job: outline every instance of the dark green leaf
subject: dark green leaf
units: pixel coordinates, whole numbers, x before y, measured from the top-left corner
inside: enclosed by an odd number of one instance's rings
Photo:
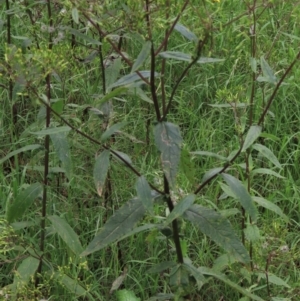
[[[71,179],[72,169],[72,163],[69,146],[66,133],[62,133],[51,134],[50,137],[54,146],[54,148],[58,157],[62,163],[65,170],[67,176],[69,180]]]
[[[65,274],[62,274],[56,271],[55,276],[60,284],[61,282],[70,292],[78,297],[85,295],[88,293],[86,289],[84,288],[82,284],[79,283],[77,279],[73,279]]]
[[[209,179],[213,177],[218,174],[219,174],[219,172],[224,168],[222,167],[217,167],[219,168],[214,168],[206,172],[203,177],[201,181],[201,183],[203,183],[207,181]]]
[[[154,133],[155,137],[155,142],[157,147],[161,153],[161,160],[163,167],[164,173],[171,187],[175,185],[175,180],[177,172],[178,165],[180,160],[180,150],[182,139],[180,134],[179,127],[171,123],[167,122],[159,122],[155,127]]]
[[[55,215],[47,217],[52,222],[52,226],[56,232],[66,244],[75,255],[79,255],[83,252],[83,248],[81,244],[78,236],[75,232],[70,226],[65,219]]]
[[[179,167],[182,172],[186,177],[190,183],[191,184],[193,185],[195,181],[195,169],[194,162],[193,162],[189,151],[185,148],[184,147],[181,151],[180,162]]]
[[[254,125],[256,126],[251,126],[247,134],[243,145],[242,152],[246,151],[254,142],[260,135],[262,130],[261,126],[258,126]]]
[[[66,126],[60,126],[62,127],[48,128],[47,129],[36,132],[31,132],[32,134],[42,136],[49,135],[53,135],[55,134],[68,132],[72,129],[70,127]]]
[[[142,202],[146,210],[147,210],[151,213],[153,213],[153,197],[151,191],[151,189],[147,181],[144,176],[142,176],[138,178],[136,183],[136,187],[138,199]]]
[[[197,36],[186,27],[179,23],[176,23],[175,27],[173,28],[176,30],[183,36],[188,39],[188,40],[197,42],[198,40]]]
[[[42,193],[43,187],[40,183],[35,183],[26,188],[25,190],[20,192],[16,199],[12,202],[14,203],[8,205],[6,216],[7,219],[10,223],[19,218],[21,218],[26,211],[32,204],[38,196]]]
[[[101,197],[103,192],[103,190],[107,175],[110,164],[110,153],[108,150],[104,150],[97,158],[95,164],[93,174],[94,180],[98,195]]]
[[[172,221],[179,217],[183,215],[183,214],[187,209],[191,207],[191,206],[194,202],[195,198],[195,195],[192,194],[187,196],[183,199],[177,204],[169,215],[164,223],[166,225],[170,224]]]
[[[204,156],[213,157],[220,160],[227,161],[229,160],[225,157],[215,153],[206,151],[195,151],[190,153],[192,154],[190,155],[197,155]]]
[[[198,289],[200,289],[206,281],[205,277],[203,275],[193,264],[189,262],[185,262],[183,265],[184,268],[193,276],[197,283]]]
[[[122,152],[114,150],[114,152],[118,155],[124,160],[130,164],[132,164],[132,162],[129,156],[126,154]],[[113,156],[122,163],[125,164],[122,160],[113,153]]]
[[[239,201],[243,207],[248,213],[251,217],[253,221],[256,221],[257,217],[257,211],[253,203],[252,199],[250,195],[244,186],[239,180],[232,176],[228,174],[223,173],[222,176],[231,190],[235,196]]]
[[[117,211],[108,221],[101,230],[90,243],[87,247],[85,251],[80,256],[85,256],[97,251],[120,239],[128,233],[134,226],[145,214],[145,209],[143,205],[140,200],[136,199],[130,200]]]
[[[228,220],[214,210],[197,205],[193,205],[184,213],[183,218],[191,222],[200,229],[201,232],[208,236],[214,241],[221,247],[231,254],[239,261],[245,263],[249,263],[250,259],[247,251],[236,235]]]
[[[276,166],[276,167],[281,168],[283,167],[281,165],[277,158],[271,150],[265,146],[260,144],[255,144],[251,147],[256,150],[262,155]]]
[[[126,125],[126,122],[119,122],[121,123],[117,123],[108,128],[101,136],[101,142],[104,142],[106,140],[119,130]]]
[[[188,272],[184,266],[182,265],[184,264],[179,264],[172,268],[172,269],[170,273],[170,286],[178,288],[179,287],[185,287],[189,285],[189,276]]]
[[[56,102],[51,103],[51,107],[56,113],[61,114],[62,114],[64,106],[64,101],[60,99],[61,100],[54,101]]]
[[[167,262],[163,262],[159,263],[152,267],[148,270],[147,269],[147,273],[151,274],[155,273],[156,274],[160,273],[168,269],[173,268],[176,264],[175,262],[171,261],[165,261]]]
[[[38,144],[34,144],[32,145],[28,145],[16,150],[11,152],[5,156],[6,157],[1,158],[0,163],[1,164],[10,158],[20,153],[30,150],[34,150],[42,147],[42,146]]]
[[[131,73],[135,72],[144,62],[148,57],[150,55],[151,43],[150,41],[146,41],[143,46],[143,47],[136,60],[132,67]]]
[[[220,280],[226,284],[230,286],[235,290],[248,297],[252,300],[259,301],[265,301],[265,300],[251,293],[247,290],[236,284],[236,282],[233,282],[227,278],[227,276],[212,269],[205,267],[201,267],[200,266],[199,271],[204,275],[212,276]]]

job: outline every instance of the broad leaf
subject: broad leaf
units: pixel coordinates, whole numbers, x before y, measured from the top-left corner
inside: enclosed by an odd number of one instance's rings
[[[7,219],[10,223],[17,219],[21,218],[29,207],[30,207],[37,197],[42,193],[43,187],[40,183],[35,183],[26,188],[25,190],[20,192],[16,199],[12,202],[14,203],[8,205],[6,216]]]
[[[73,21],[77,24],[79,24],[79,15],[78,11],[76,7],[73,7],[72,10],[72,17]]]
[[[31,150],[34,150],[42,147],[42,146],[38,144],[34,144],[32,145],[28,145],[16,150],[11,152],[5,156],[6,157],[1,158],[0,163],[1,164],[10,158],[20,153]]]
[[[252,199],[250,195],[244,186],[239,180],[232,176],[228,174],[223,173],[222,176],[231,190],[235,196],[239,201],[243,207],[248,213],[251,217],[253,221],[256,221],[257,217],[257,211],[253,203]]]
[[[62,127],[47,128],[47,129],[36,132],[31,132],[32,134],[42,136],[49,135],[53,135],[55,134],[68,132],[72,129],[70,127],[66,126],[60,126]]]
[[[96,100],[96,104],[99,105],[101,105],[107,102],[111,99],[119,95],[125,93],[123,92],[127,91],[127,87],[120,87],[111,91],[102,97],[98,100]]]
[[[263,74],[263,81],[265,81],[272,84],[277,84],[277,80],[278,81],[273,70],[271,68],[263,56],[261,58],[261,66]]]
[[[220,173],[221,170],[223,170],[223,167],[217,167],[219,168],[214,168],[206,172],[203,177],[201,181],[201,183],[203,183],[207,181],[209,179],[215,176]]]
[[[51,216],[47,218],[51,221],[52,225],[56,232],[66,244],[75,255],[79,255],[82,253],[83,249],[78,236],[75,232],[70,226],[65,219],[55,215]]]
[[[150,41],[146,41],[143,46],[143,47],[136,60],[132,67],[131,73],[135,72],[144,62],[148,57],[150,55],[151,43]]]
[[[198,289],[200,289],[206,281],[205,277],[203,275],[193,264],[189,262],[185,262],[183,265],[186,270],[193,276],[197,283]]]
[[[55,134],[51,134],[50,137],[54,146],[56,153],[58,157],[62,163],[65,170],[67,176],[69,180],[71,179],[72,169],[72,163],[69,146],[66,133],[57,133]]]
[[[247,134],[243,145],[242,152],[246,151],[254,142],[260,135],[262,130],[261,126],[251,126]]]
[[[250,57],[250,64],[252,72],[256,73],[257,71],[257,62],[255,58],[254,57]]]
[[[15,274],[14,279],[12,286],[12,287],[16,289],[13,291],[19,290],[24,286],[29,283],[29,282],[33,277],[39,265],[39,261],[37,258],[31,257],[26,257],[28,258],[24,259],[17,269],[17,270]]]
[[[62,274],[56,271],[55,276],[60,284],[61,283],[69,290],[71,294],[73,294],[78,297],[82,296],[87,294],[88,292],[83,286],[83,285],[79,283],[77,279],[76,280],[70,277],[65,274]]]
[[[192,223],[199,228],[201,232],[208,236],[214,241],[221,247],[235,257],[239,261],[245,263],[249,263],[250,259],[247,251],[236,235],[229,221],[217,212],[211,209],[207,208],[197,205],[193,205],[184,213],[183,218],[184,218]]]
[[[274,203],[267,200],[261,197],[252,197],[253,201],[258,204],[258,205],[263,207],[271,211],[272,211],[281,217],[287,222],[289,221],[289,220],[288,216],[284,214],[280,208],[275,204]]]
[[[147,269],[147,273],[151,274],[153,273],[158,274],[166,270],[174,267],[175,265],[176,267],[176,262],[172,261],[165,261],[167,262],[162,262],[155,265],[148,270]]]
[[[277,158],[271,150],[265,146],[260,144],[255,144],[251,146],[253,147],[252,148],[256,150],[263,156],[275,165],[276,167],[281,168],[283,167],[281,165]]]
[[[189,274],[187,270],[184,266],[183,264],[179,264],[172,268],[172,269],[170,273],[170,286],[178,288],[179,287],[185,287],[189,285]]]
[[[225,157],[212,152],[204,151],[195,151],[190,153],[193,155],[205,156],[212,157],[213,157],[220,160],[227,161],[229,160]]]
[[[230,286],[235,290],[248,297],[252,300],[259,301],[266,301],[263,299],[258,296],[251,293],[247,290],[237,284],[228,279],[227,276],[212,269],[205,267],[200,267],[199,270],[203,275],[213,276],[226,284]]]
[[[97,158],[94,167],[93,176],[98,195],[101,197],[102,195],[104,186],[109,168],[110,164],[110,153],[108,150],[104,150]]]
[[[287,284],[288,283],[275,275],[270,273],[268,273],[268,282],[279,286],[283,286],[287,288],[289,288],[291,287]],[[257,273],[257,275],[261,278],[266,279],[266,274],[264,273]]]
[[[139,74],[135,72],[124,76],[122,77],[116,82],[109,87],[112,88],[121,86],[125,86],[131,84],[136,81],[141,79],[140,75],[144,78],[149,78],[151,74],[151,72],[149,71],[140,71]],[[155,72],[155,75],[156,77],[160,75],[159,74]]]
[[[118,157],[120,157],[124,160],[130,164],[132,164],[132,162],[129,156],[126,154],[122,152],[114,150],[114,151],[115,152],[111,154],[115,157],[113,158],[115,158],[121,162],[121,163],[126,164]],[[114,153],[115,153],[119,156],[116,156]]]
[[[251,171],[252,176],[253,175],[255,174],[268,175],[274,176],[281,179],[286,178],[284,177],[270,169],[264,168],[258,168]]]
[[[129,232],[140,219],[144,216],[145,212],[144,206],[139,199],[135,198],[135,199],[130,200],[117,211],[115,213],[107,222],[100,231],[90,243],[87,247],[85,251],[80,256],[86,256],[101,249],[118,240],[119,240]]]
[[[191,207],[191,206],[194,202],[195,198],[195,195],[192,194],[187,196],[183,199],[177,204],[169,215],[164,223],[166,225],[170,224],[172,221],[179,217],[183,215],[183,214],[187,209]]]
[[[142,176],[138,178],[136,184],[137,195],[139,200],[141,201],[145,208],[147,210],[151,213],[153,213],[153,197],[151,192],[151,188],[148,183],[144,176]]]
[[[126,125],[126,122],[122,122],[115,124],[108,128],[101,136],[101,142],[103,142],[113,135],[116,132]]]
[[[248,224],[246,228],[244,230],[245,236],[248,241],[252,242],[256,242],[260,240],[261,238],[260,234],[259,229],[255,224]]]
[[[127,290],[128,289],[123,289],[118,291],[117,290],[116,295],[117,301],[141,301],[141,299],[137,297],[136,296],[133,291]]]
[[[197,36],[187,28],[181,24],[180,23],[176,23],[175,27],[173,28],[176,30],[183,36],[188,39],[188,40],[197,42],[198,40]]]
[[[170,186],[174,186],[179,162],[180,162],[180,150],[182,139],[180,134],[179,127],[171,123],[167,122],[159,122],[155,127],[154,132],[155,138],[155,142],[157,147],[161,153],[161,160],[163,167],[164,173],[170,185]]]

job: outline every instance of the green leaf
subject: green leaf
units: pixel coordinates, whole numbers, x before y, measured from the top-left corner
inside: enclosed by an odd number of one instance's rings
[[[65,170],[67,176],[69,180],[71,180],[72,170],[72,162],[70,152],[69,144],[67,138],[67,136],[65,132],[60,132],[62,133],[51,134],[50,137],[54,146],[54,148],[58,157],[62,163]]]
[[[251,300],[260,301],[265,301],[265,300],[256,295],[255,295],[251,293],[247,290],[236,284],[236,282],[233,282],[227,278],[227,276],[212,269],[205,267],[200,267],[199,269],[202,274],[205,275],[212,276],[220,280],[231,287],[245,296],[249,297]]]
[[[131,73],[135,72],[144,62],[148,57],[150,55],[151,43],[150,41],[146,41],[143,46],[143,47],[136,60],[132,67]]]
[[[117,88],[108,93],[101,98],[102,99],[96,100],[96,104],[101,105],[107,102],[111,99],[125,92],[126,90],[127,92],[127,87],[121,87]]]
[[[175,27],[173,28],[176,30],[183,36],[188,39],[188,40],[197,42],[198,40],[197,36],[186,27],[183,25],[179,23],[176,23]]]
[[[275,204],[274,203],[267,200],[261,197],[252,197],[252,200],[260,206],[261,206],[275,213],[284,219],[285,222],[287,222],[289,221],[289,217],[283,213],[281,209]]]
[[[116,87],[121,86],[125,86],[131,84],[136,81],[141,79],[140,75],[144,78],[149,78],[151,74],[151,72],[149,71],[140,71],[139,74],[135,72],[124,76],[122,77],[116,82],[109,87],[110,89]],[[159,74],[155,72],[155,76],[158,77],[159,75]]]
[[[256,225],[252,224],[248,224],[246,228],[244,230],[245,236],[248,241],[252,242],[256,242],[260,240],[261,238],[260,234],[259,229]]]
[[[252,72],[256,73],[257,71],[257,62],[255,58],[254,57],[250,57],[250,64]]]
[[[101,136],[101,142],[104,142],[105,141],[115,133],[119,130],[126,125],[126,122],[119,122],[121,123],[117,123],[108,128]]]
[[[174,294],[170,294],[158,293],[157,295],[153,296],[146,300],[147,301],[169,301],[175,298],[175,295]]]
[[[180,160],[180,150],[182,139],[180,134],[179,127],[171,123],[167,122],[159,122],[155,127],[154,132],[155,138],[155,142],[157,147],[161,153],[161,160],[163,167],[164,173],[171,187],[175,186],[175,181],[177,170]]]
[[[126,164],[123,161],[114,154],[115,153],[121,157],[121,158],[130,164],[132,164],[132,162],[129,156],[126,154],[122,152],[114,150],[114,153],[112,153],[113,156],[123,164]]]
[[[275,275],[270,273],[268,273],[268,282],[279,286],[283,286],[287,288],[289,288],[291,287],[287,284],[288,283]],[[257,273],[257,275],[261,278],[266,279],[266,274],[264,273]]]
[[[120,290],[116,292],[116,295],[117,301],[140,301],[141,299],[136,297],[136,296],[133,291],[128,291],[130,290],[122,289],[124,290]]]
[[[55,134],[68,132],[72,129],[70,127],[66,126],[60,126],[62,127],[49,128],[36,132],[31,132],[32,134],[42,136],[49,135],[53,135]]]
[[[20,290],[23,286],[24,286],[29,283],[29,282],[33,277],[39,265],[39,261],[37,258],[31,257],[26,257],[28,258],[24,259],[17,269],[16,274],[15,272],[14,280],[12,286],[16,289],[12,291]]]
[[[61,114],[62,114],[64,106],[64,101],[60,99],[61,100],[54,101],[56,102],[51,103],[51,107],[56,113]]]
[[[108,57],[104,63],[109,60],[110,63],[108,67],[105,68],[105,76],[107,89],[106,93],[107,92],[111,91],[112,87],[111,87],[117,80],[120,76],[120,74],[122,66],[122,62],[120,57],[119,57],[112,60],[109,58]]]
[[[258,174],[269,175],[274,176],[281,179],[286,178],[277,173],[272,170],[265,168],[258,168],[251,171],[252,176],[253,175]]]
[[[101,197],[103,192],[103,190],[105,183],[110,164],[110,153],[108,150],[104,150],[97,158],[94,167],[93,176],[98,195]]]
[[[6,157],[1,158],[0,163],[1,164],[10,158],[20,153],[30,150],[34,150],[42,147],[42,146],[38,144],[34,144],[32,145],[28,145],[16,150],[11,152],[5,156]]]
[[[256,126],[251,126],[247,134],[243,145],[242,152],[246,151],[254,142],[260,135],[262,130],[261,126],[258,126],[254,125]]]
[[[185,287],[189,285],[189,274],[185,267],[184,268],[183,264],[178,264],[174,267],[173,267],[170,273],[170,286],[173,287],[177,288],[180,287]]]
[[[71,293],[71,294],[75,294],[78,297],[85,295],[88,293],[86,289],[83,286],[83,285],[78,282],[77,279],[75,280],[65,274],[61,274],[60,272],[56,272],[55,274],[55,278],[59,281],[58,282],[63,284]]]
[[[66,244],[75,255],[79,255],[83,252],[83,248],[81,244],[78,236],[75,232],[70,226],[65,219],[55,215],[47,217],[52,222],[52,226],[56,232]]]
[[[147,269],[147,273],[152,274],[158,274],[166,270],[174,267],[175,265],[176,267],[176,262],[172,261],[168,261],[164,262],[161,262],[155,265],[148,270]]]
[[[277,158],[271,150],[265,146],[260,144],[255,144],[251,147],[256,150],[263,156],[275,165],[276,167],[281,168],[283,167],[281,165]]]
[[[220,160],[227,161],[229,160],[225,157],[212,152],[204,151],[195,151],[190,153],[192,154],[190,155],[197,155],[204,156],[213,157]]]
[[[144,176],[140,176],[137,180],[136,185],[137,195],[139,200],[141,201],[147,211],[148,210],[152,215],[153,213],[153,197],[151,192],[151,188],[148,183]]]
[[[215,271],[220,272],[230,266],[234,263],[236,262],[236,258],[233,256],[229,254],[223,254],[217,258],[216,259],[214,262],[212,270],[213,269]]]
[[[79,24],[79,15],[78,11],[76,7],[75,7],[73,8],[72,9],[72,17],[73,21],[77,24]]]
[[[263,56],[261,58],[261,66],[263,74],[264,81],[265,81],[272,84],[277,84],[277,80],[278,81],[273,70],[271,68]]]
[[[168,225],[174,220],[178,218],[183,215],[183,214],[187,209],[191,207],[195,200],[195,195],[192,194],[187,196],[183,199],[177,204],[169,215],[164,223],[166,226]]]
[[[230,189],[241,204],[251,217],[253,221],[256,221],[257,217],[257,211],[253,203],[252,199],[250,195],[242,183],[237,179],[229,174],[223,173],[222,176],[223,178],[226,182]]]
[[[175,59],[177,60],[191,62],[192,60],[192,56],[189,54],[184,53],[175,51],[166,51],[164,52],[160,52],[159,55],[164,58],[167,59]],[[197,60],[197,63],[203,64],[208,63],[215,63],[222,62],[225,60],[223,59],[219,59],[202,57]]]
[[[193,276],[197,283],[198,289],[200,289],[206,281],[205,277],[203,275],[193,264],[189,262],[185,262],[183,265],[184,268]]]
[[[211,209],[207,208],[197,205],[193,205],[184,213],[183,218],[184,218],[192,223],[199,228],[201,232],[208,236],[214,241],[221,247],[235,257],[239,261],[245,263],[249,263],[250,259],[247,251],[236,235],[229,221],[217,212]]]
[[[203,183],[207,181],[209,179],[220,173],[221,170],[223,170],[223,167],[217,167],[219,168],[214,168],[206,172],[203,177],[201,181],[201,183]]]
[[[102,43],[90,37],[86,34],[84,34],[77,30],[73,28],[67,27],[66,27],[71,34],[77,37],[82,39],[91,44],[100,45],[102,45]]]
[[[189,183],[193,185],[195,182],[195,169],[194,162],[192,161],[190,152],[184,147],[181,151],[180,161],[179,166],[180,171],[185,175],[189,182]]]
[[[140,200],[135,198],[135,199],[130,200],[119,209],[106,223],[101,230],[89,244],[86,249],[80,256],[86,256],[101,249],[118,240],[119,240],[129,232],[139,220],[143,217],[145,213],[145,209],[143,205]]]
[[[16,199],[12,202],[14,203],[8,205],[6,216],[7,220],[11,223],[15,220],[21,218],[26,211],[32,204],[38,196],[42,193],[43,187],[40,183],[35,183],[26,188],[25,190],[20,192]]]

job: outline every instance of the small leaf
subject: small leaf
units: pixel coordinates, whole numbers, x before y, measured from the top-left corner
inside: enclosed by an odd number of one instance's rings
[[[96,104],[101,105],[107,102],[111,99],[119,95],[125,93],[123,92],[127,91],[127,89],[126,87],[121,87],[117,88],[108,93],[101,98],[102,99],[96,100]]]
[[[144,62],[148,57],[150,55],[151,43],[150,41],[146,41],[143,46],[143,47],[136,60],[132,67],[131,73],[135,72]]]
[[[255,58],[254,57],[250,57],[250,64],[252,72],[256,73],[257,71],[257,63]]]
[[[223,173],[222,176],[231,190],[239,201],[243,207],[248,213],[251,217],[253,221],[256,221],[257,217],[257,211],[254,205],[251,197],[248,192],[244,186],[239,180],[232,176],[228,174]]]
[[[76,7],[73,7],[72,10],[72,17],[73,21],[77,24],[79,24],[79,15],[78,11]]]
[[[127,273],[127,269],[125,268],[122,274],[118,277],[117,278],[112,284],[112,286],[110,290],[110,294],[115,291],[121,286],[123,282],[126,277]]]
[[[251,260],[245,248],[236,235],[229,221],[217,212],[211,209],[207,208],[197,205],[193,205],[184,213],[183,218],[184,218],[192,223],[199,228],[201,232],[208,236],[214,241],[221,247],[235,257],[239,262],[247,263]]]
[[[70,127],[66,126],[60,126],[62,127],[48,128],[47,129],[36,132],[31,132],[32,134],[42,136],[49,135],[53,135],[55,134],[68,132],[72,129]]]
[[[212,152],[204,151],[195,151],[190,153],[192,154],[190,155],[197,155],[204,156],[213,157],[220,160],[227,161],[229,160],[225,157]]]
[[[101,197],[103,193],[103,189],[105,184],[106,179],[110,164],[110,153],[108,150],[104,150],[97,158],[94,167],[93,176],[98,195]]]
[[[263,74],[263,78],[268,82],[275,85],[277,82],[278,81],[275,75],[273,70],[271,68],[267,62],[262,55],[261,60],[261,66]]]
[[[42,193],[43,187],[40,183],[35,183],[26,188],[25,190],[20,192],[16,199],[12,204],[8,204],[8,206],[6,216],[7,219],[10,223],[17,219],[21,218],[26,211],[32,204],[38,196]]]
[[[180,150],[182,139],[180,134],[179,127],[171,123],[167,122],[159,122],[155,127],[154,132],[155,138],[155,142],[157,147],[161,153],[161,160],[163,167],[164,173],[171,187],[175,186],[175,181],[177,170],[180,160]]]
[[[175,265],[176,267],[176,263],[172,261],[165,261],[167,262],[162,262],[155,265],[148,270],[147,269],[147,273],[152,274],[158,274],[166,270],[174,267]]]
[[[148,183],[144,176],[140,176],[142,177],[139,177],[136,183],[136,187],[138,199],[141,201],[145,208],[147,210],[151,213],[153,213],[153,197],[151,192],[151,188]]]
[[[107,91],[108,92],[112,90],[112,87],[111,87],[117,80],[120,76],[120,74],[122,66],[122,62],[120,57],[112,59],[108,57],[104,62],[104,64],[105,64],[109,63],[108,67],[105,68],[105,77],[106,81]],[[128,87],[123,87],[123,89],[126,89]]]
[[[58,157],[62,163],[65,170],[67,176],[69,180],[71,179],[72,171],[72,163],[69,146],[66,133],[64,132],[60,132],[62,133],[51,134],[50,137],[54,146],[54,148]]]
[[[113,156],[122,163],[125,164],[121,159],[114,154],[115,153],[119,156],[124,160],[130,164],[132,164],[132,161],[128,155],[122,152],[114,150],[114,153],[112,153]]]
[[[82,39],[91,44],[100,45],[102,45],[102,43],[90,37],[86,34],[82,33],[79,31],[73,28],[67,27],[66,28],[71,34],[77,37]]]
[[[38,144],[34,144],[32,145],[28,145],[16,150],[11,152],[5,156],[6,157],[1,158],[0,163],[1,164],[10,158],[20,153],[31,150],[34,150],[42,147],[42,146]]]
[[[248,224],[246,228],[244,230],[245,236],[248,241],[252,242],[256,242],[260,240],[261,238],[260,234],[259,229],[256,225],[252,224]]]
[[[209,179],[220,173],[221,170],[223,170],[223,167],[217,167],[219,168],[214,168],[206,172],[203,177],[201,181],[201,183],[203,183],[207,181]]]
[[[124,290],[120,290],[116,292],[116,295],[117,301],[140,301],[141,299],[136,297],[136,296],[133,291],[128,291],[130,290],[122,289]]]
[[[144,78],[149,78],[151,74],[151,72],[149,71],[140,71],[139,74],[135,72],[124,76],[122,77],[116,82],[109,87],[111,89],[115,87],[124,86],[128,85],[136,81],[141,79],[140,75]],[[157,77],[160,75],[156,72],[155,71],[155,76]]]
[[[289,220],[288,216],[284,214],[280,208],[275,204],[274,203],[267,200],[261,197],[252,197],[253,201],[258,204],[258,205],[263,207],[275,213],[284,219],[285,222],[288,222]]]
[[[70,292],[70,293],[75,295],[78,297],[85,295],[88,293],[86,289],[84,288],[82,284],[80,284],[77,280],[73,279],[65,274],[62,274],[58,272],[56,272],[55,275],[58,281],[58,283],[62,283]]]
[[[126,125],[126,122],[119,122],[121,123],[117,123],[108,128],[101,136],[101,142],[104,142],[106,140],[119,130]]]
[[[48,218],[51,222],[53,227],[56,232],[66,244],[75,255],[79,255],[82,253],[83,249],[78,236],[75,232],[70,226],[65,219],[55,215],[51,216],[48,216]]]
[[[247,134],[243,145],[242,152],[246,151],[254,142],[260,135],[262,130],[261,126],[251,126]]]
[[[281,165],[277,158],[271,150],[265,146],[260,144],[255,144],[251,147],[256,150],[262,155],[276,166],[276,167],[281,168],[283,167]]]
[[[258,168],[251,171],[251,173],[252,175],[257,174],[269,175],[274,176],[281,179],[286,178],[277,173],[272,170],[265,168]]]
[[[205,275],[212,276],[218,279],[226,284],[230,286],[235,290],[248,297],[252,300],[259,301],[265,301],[265,300],[256,295],[255,295],[251,293],[247,290],[240,286],[235,283],[237,282],[231,282],[233,281],[229,280],[227,276],[212,269],[205,267],[200,267],[199,269],[202,274]]]
[[[61,100],[54,101],[56,102],[51,103],[51,107],[56,113],[61,114],[62,114],[64,106],[64,101],[60,99]]]
[[[176,23],[175,27],[173,28],[176,30],[183,36],[189,40],[192,41],[196,41],[197,43],[198,39],[197,36],[186,27],[183,25],[179,23]]]
[[[140,200],[136,199],[130,200],[117,211],[115,213],[106,223],[101,230],[89,244],[86,249],[80,256],[86,256],[99,250],[120,239],[128,233],[134,226],[145,214],[145,209],[143,205]]]
[[[165,225],[169,225],[172,221],[178,218],[183,215],[183,214],[187,209],[191,207],[195,200],[195,195],[192,194],[187,196],[183,199],[177,204],[169,215],[164,223]]]
[[[33,277],[39,265],[39,261],[37,258],[31,257],[27,257],[27,258],[23,260],[21,264],[19,266],[15,274],[13,283],[12,285],[15,289],[15,291],[18,290],[22,289],[25,285],[29,283],[29,282]]]

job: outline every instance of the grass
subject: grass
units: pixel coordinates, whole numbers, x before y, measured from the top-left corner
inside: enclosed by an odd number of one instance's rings
[[[218,3],[206,3],[205,9],[198,7],[198,1],[190,5],[179,21],[198,35],[202,37],[209,13],[214,26],[210,41],[204,49],[203,55],[226,59],[222,63],[193,66],[179,86],[168,119],[180,127],[186,153],[201,150],[213,152],[226,157],[234,150],[239,148],[239,137],[233,109],[215,106],[231,102],[246,103],[250,100],[252,79],[249,63],[251,52],[249,29],[253,21],[246,13],[248,8],[244,2],[225,1]],[[263,197],[280,207],[290,220],[288,225],[282,218],[271,211],[260,208],[257,226],[261,234],[245,241],[249,251],[251,240],[255,268],[253,273],[242,265],[223,263],[220,268],[232,281],[246,288],[252,287],[252,291],[265,300],[275,297],[296,300],[300,290],[299,226],[300,222],[299,181],[299,130],[297,126],[300,114],[298,101],[299,89],[297,82],[299,67],[295,66],[280,89],[265,121],[263,131],[269,135],[263,143],[272,150],[282,165],[282,179],[267,175],[251,176],[251,194]],[[110,294],[111,287],[126,265],[127,273],[121,287],[134,292],[142,301],[158,293],[170,293],[175,291],[169,285],[169,272],[147,275],[147,270],[155,264],[176,258],[174,242],[157,230],[136,234],[87,257],[87,266],[66,247],[64,240],[56,234],[52,225],[46,222],[46,264],[37,293],[32,280],[28,282],[27,289],[18,295],[18,300],[38,300],[44,298],[51,300],[116,300],[114,293]],[[72,178],[68,180],[63,173],[50,173],[47,206],[47,214],[63,217],[75,232],[85,248],[111,215],[136,194],[136,177],[115,158],[110,170],[111,194],[108,199],[97,194],[93,176],[95,156],[104,149],[71,131],[68,136],[73,164]],[[66,38],[53,48],[69,65],[52,78],[52,96],[54,101],[63,102],[62,115],[75,127],[99,140],[106,126],[104,119],[85,111],[87,107],[99,108],[97,95],[102,93],[102,79],[98,59],[84,65],[70,54],[74,52],[76,57],[85,58],[90,52],[83,44],[73,49]],[[133,136],[136,142],[123,135],[116,135],[110,143],[113,149],[129,154],[135,168],[162,191],[163,185],[159,155],[153,139],[154,111],[150,105],[134,96],[125,95],[113,102],[110,125],[123,121],[127,123],[122,131]],[[264,55],[279,79],[297,54],[298,40],[287,35],[299,36],[299,5],[291,1],[274,1],[267,7],[260,6],[256,11],[262,13],[257,22],[256,59]],[[2,101],[0,112],[1,158],[10,152],[26,145],[44,142],[43,138],[30,134],[44,128],[45,111],[32,93],[15,96],[13,102],[18,110],[17,121],[13,126],[12,101],[6,88],[0,91]],[[5,218],[7,207],[28,184],[43,181],[44,150],[33,150],[6,161],[0,171],[1,220]],[[39,246],[41,200],[37,199],[23,217],[13,225],[17,236],[12,249],[1,252],[0,282],[2,287],[12,283],[23,256]],[[212,267],[224,252],[194,226],[184,221],[181,234],[188,257],[198,266]],[[226,213],[240,238],[242,216],[239,203],[231,197],[225,197],[218,177],[209,184],[197,198],[196,203]],[[205,172],[222,164],[214,158],[201,156],[191,156],[179,168],[175,197],[179,200],[198,186]],[[188,298],[193,300],[244,300],[238,291],[211,276],[199,292],[192,288]],[[122,22],[126,28],[124,50],[133,61],[139,54],[146,28],[141,26],[135,31],[130,31],[131,26],[121,13],[112,19]],[[44,16],[33,27],[22,9],[11,17],[13,36],[30,36],[34,28],[39,32],[39,22],[49,24]],[[168,95],[186,65],[183,61],[167,60],[165,81]],[[254,117],[256,123],[262,111],[262,107],[274,89],[271,85],[256,82]],[[195,46],[175,31],[170,37],[169,50],[192,53]],[[86,297],[77,297],[75,288],[50,273],[56,271],[78,280],[91,294]],[[153,39],[157,48],[163,37],[161,28],[165,25],[160,11],[153,13]],[[157,204],[154,216],[147,215],[141,224],[159,222],[158,216],[165,217],[165,205]],[[241,179],[247,180],[242,164],[246,158],[242,155],[232,167],[233,173]],[[5,49],[1,45],[1,84],[8,87],[4,58]],[[252,161],[258,167],[272,167],[268,161],[253,152]],[[52,145],[50,151],[50,167],[62,167]],[[40,94],[45,94],[45,82],[34,78],[33,87]],[[104,56],[114,52],[108,43],[103,42]],[[174,17],[179,13],[180,7],[172,4],[170,14]],[[240,109],[236,112],[247,120],[248,109]],[[150,143],[146,144],[148,117],[150,121]],[[0,39],[2,45],[7,43],[4,26]],[[52,117],[52,124],[58,126],[64,125],[58,118]],[[117,22],[107,24],[107,31],[115,29]],[[22,39],[14,39],[13,44],[21,48]],[[287,282],[288,286],[271,277],[272,274]],[[130,69],[122,62],[122,72],[129,73]],[[40,35],[41,45],[47,44],[46,36]],[[149,70],[150,62],[148,58],[142,70]],[[139,19],[139,12],[134,10],[133,20]],[[269,274],[269,285],[263,276],[267,270]],[[58,12],[54,6],[55,20],[59,22]],[[21,222],[32,223],[33,226],[22,227]],[[0,19],[6,19],[6,14],[3,8]],[[67,19],[63,18],[60,23],[65,25]],[[34,9],[45,9],[38,5]],[[26,49],[28,55],[33,49]],[[17,131],[13,136],[12,127]]]

